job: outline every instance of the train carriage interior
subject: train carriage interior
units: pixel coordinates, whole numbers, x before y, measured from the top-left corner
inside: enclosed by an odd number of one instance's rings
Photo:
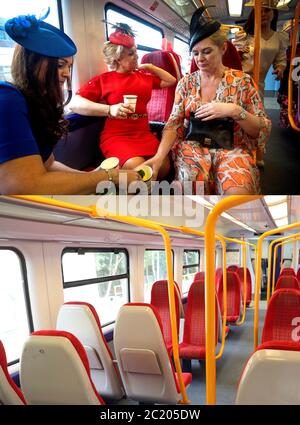
[[[287,41],[286,66],[282,80],[276,80],[272,66],[265,79],[264,106],[273,126],[264,157],[265,166],[259,167],[261,191],[254,195],[219,196],[212,184],[208,193],[195,191],[195,185],[188,186],[188,193],[176,192],[176,169],[174,165],[163,183],[175,183],[169,195],[149,193],[133,193],[79,195],[43,193],[31,194],[0,192],[0,418],[7,405],[97,405],[106,413],[107,407],[118,410],[140,406],[186,406],[300,405],[300,197],[298,188],[300,147],[299,24],[300,0],[116,0],[11,0],[0,5],[0,81],[11,79],[11,62],[15,45],[4,30],[6,20],[19,14],[48,15],[45,21],[61,29],[73,39],[78,49],[72,67],[72,90],[65,82],[64,97],[75,93],[95,76],[108,72],[102,49],[116,23],[123,22],[131,26],[135,33],[139,64],[151,63],[168,71],[177,83],[194,72],[198,65],[189,50],[191,17],[199,7],[206,6],[205,17],[219,20],[228,30],[223,66],[242,70],[241,56],[233,41],[254,8],[279,9],[277,29]],[[77,171],[94,172],[105,157],[99,146],[99,135],[104,133],[112,113],[110,103],[107,116],[93,116],[76,113],[66,103],[63,116],[68,120],[68,135],[59,140],[53,151],[55,160]],[[176,85],[153,90],[146,114],[151,132],[161,141],[164,129],[172,110]],[[258,88],[259,68],[254,66],[254,86]],[[259,48],[254,54],[257,63]]]
[[[104,209],[97,197],[29,196],[1,197],[0,202],[1,323],[0,338],[5,355],[1,355],[0,395],[2,404],[105,404],[122,406],[142,404],[175,404],[181,402],[195,405],[276,404],[280,397],[283,404],[299,404],[300,400],[290,388],[298,385],[297,370],[299,343],[300,302],[298,226],[299,196],[287,196],[194,197],[159,206],[145,214],[145,208],[140,206],[132,213],[133,204],[127,203],[128,211],[124,216],[124,200],[115,208]],[[64,372],[49,374],[55,364],[55,352],[65,362]],[[70,383],[79,374],[84,390],[74,392]],[[48,346],[49,356],[38,359],[36,352],[42,353]],[[211,327],[205,329],[206,316]],[[215,242],[208,241],[213,233]],[[92,381],[93,389],[86,390]],[[215,227],[211,227],[211,220],[215,220]],[[276,366],[280,358],[282,367]],[[216,373],[211,375],[211,366]]]

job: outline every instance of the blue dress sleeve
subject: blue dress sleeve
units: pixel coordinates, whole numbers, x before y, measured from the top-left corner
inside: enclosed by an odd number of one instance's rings
[[[0,84],[0,164],[11,160],[26,156],[35,155],[41,155],[38,145],[32,132],[28,116],[28,110],[25,99],[21,93],[16,89],[14,87],[7,84]]]

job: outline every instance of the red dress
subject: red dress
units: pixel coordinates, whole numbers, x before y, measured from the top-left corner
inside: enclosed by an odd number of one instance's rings
[[[119,73],[115,71],[111,71],[97,76],[90,80],[87,84],[77,91],[77,94],[85,98],[94,102],[112,105],[114,104],[123,103],[123,95],[138,95],[135,114],[147,114],[147,104],[151,97],[152,89],[156,89],[160,87],[161,80],[157,77],[137,70],[133,73]],[[159,142],[156,138],[150,131],[147,117],[132,119],[120,119],[107,117],[104,128],[100,135],[100,147],[105,157],[119,157],[121,167],[130,158],[139,156],[146,157],[155,155],[158,148]]]

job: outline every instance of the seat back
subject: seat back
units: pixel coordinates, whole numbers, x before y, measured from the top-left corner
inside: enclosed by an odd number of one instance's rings
[[[152,285],[151,294],[151,299],[150,304],[154,306],[158,312],[162,322],[163,334],[167,348],[170,349],[172,346],[172,331],[170,317],[169,299],[168,292],[168,280],[161,280],[156,282]],[[179,313],[181,301],[180,290],[177,283],[174,281],[174,289],[175,303],[176,317],[177,333],[179,332],[180,312]]]
[[[300,343],[288,343],[281,341],[274,341],[263,344],[259,347],[249,359],[239,381],[236,399],[236,404],[241,405],[283,405],[300,404]]]
[[[22,405],[27,404],[21,390],[15,383],[12,379],[9,373],[8,368],[6,354],[2,341],[0,341],[0,405]]]
[[[299,289],[300,291],[300,286],[297,277],[291,274],[283,274],[285,275],[280,275],[275,286],[275,290],[286,288],[290,288]]]
[[[227,41],[227,49],[223,56],[222,61],[224,66],[234,69],[239,70],[243,70],[241,60],[236,48],[235,47],[228,39]],[[198,70],[198,68],[195,62],[194,57],[191,62],[190,73],[192,73]]]
[[[236,272],[238,272],[239,268],[239,266],[235,265],[231,265],[227,267],[227,271]]]
[[[250,272],[248,268],[246,268],[246,303],[247,307],[251,302],[252,298],[252,287],[251,276]],[[244,269],[243,267],[239,267],[238,270],[238,274],[240,278],[241,288],[241,292],[243,298],[244,284]]]
[[[183,343],[205,348],[205,286],[204,281],[198,280],[191,285],[188,294],[185,318],[183,338]],[[218,305],[216,301],[216,308],[215,312],[216,318],[216,326],[215,330],[216,336],[216,344],[218,337],[218,322],[219,318],[218,311]]]
[[[297,276],[296,275],[296,274],[293,268],[283,268],[280,273],[280,276],[287,275]]]
[[[149,122],[150,121],[166,122],[167,121],[172,110],[175,94],[176,84],[170,87],[161,89],[156,89],[152,90],[152,96],[147,106]],[[166,51],[162,51],[158,50],[144,55],[141,60],[141,63],[150,63],[165,70],[175,77],[178,82],[182,75],[179,60],[178,62],[177,56],[174,52]]]
[[[300,317],[300,290],[294,289],[279,289],[274,292],[271,298],[268,305],[262,333],[262,343],[275,340],[280,341],[293,341],[293,331],[295,328],[293,320],[298,317]]]
[[[205,272],[203,271],[199,272],[197,272],[194,277],[194,281],[193,279],[194,282],[199,280],[204,282],[205,278]]]
[[[91,304],[84,302],[69,302],[62,305],[58,314],[56,328],[59,330],[70,332],[77,337],[84,347],[89,361],[92,380],[99,394],[110,399],[120,399],[124,396],[124,392],[121,383],[115,364],[113,362],[113,357],[103,334],[99,317],[95,309]]]
[[[227,271],[227,322],[231,323],[235,323],[239,318],[241,310],[241,290],[240,281],[239,277],[237,273],[231,271]],[[219,301],[220,305],[221,312],[223,312],[223,276],[222,276],[217,296]]]
[[[21,385],[23,392],[28,404],[39,405],[43,404],[46,405],[100,405],[105,403],[97,392],[92,382],[90,374],[89,362],[84,349],[79,340],[73,335],[67,332],[59,331],[39,331],[32,334],[25,343],[20,364],[20,371]]]
[[[148,304],[128,304],[121,307],[116,321],[114,333],[114,344],[116,356],[125,390],[128,397],[141,402],[152,402],[172,404],[176,404],[180,399],[180,394],[172,363],[165,344],[162,331],[162,324],[158,313],[155,307]]]

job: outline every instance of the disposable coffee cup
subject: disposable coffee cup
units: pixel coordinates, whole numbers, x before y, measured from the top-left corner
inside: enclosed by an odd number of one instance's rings
[[[119,159],[116,157],[111,157],[106,159],[100,164],[99,168],[105,170],[109,170],[116,169],[119,165]]]
[[[136,169],[136,170],[141,177],[143,182],[147,183],[148,191],[150,194],[151,188],[151,181],[153,173],[153,171],[151,167],[147,165],[142,165],[137,168]]]
[[[123,96],[124,102],[125,104],[130,105],[131,105],[132,109],[132,112],[135,112],[136,110],[137,96],[135,95],[125,95]]]

